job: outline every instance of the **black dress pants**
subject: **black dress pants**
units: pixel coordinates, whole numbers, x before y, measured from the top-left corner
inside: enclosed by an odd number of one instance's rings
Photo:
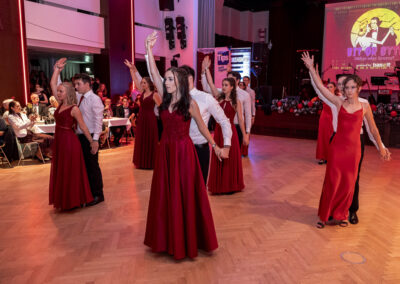
[[[240,148],[243,142],[243,135],[241,131],[240,126],[237,124],[235,124],[235,126],[237,131],[239,142],[239,144]]]
[[[210,151],[208,143],[204,143],[206,144],[195,144],[195,147],[199,161],[205,185],[207,185],[207,181],[209,168],[210,158]]]
[[[90,144],[85,135],[79,133],[78,137],[80,141],[83,153],[87,173],[91,190],[93,197],[103,197],[104,199],[103,188],[102,174],[98,162],[98,151],[94,156],[91,152]]]
[[[359,208],[359,183],[360,171],[364,155],[364,148],[365,144],[364,139],[364,135],[362,134],[360,135],[361,145],[361,156],[358,169],[358,173],[356,182],[354,192],[352,203],[349,209],[350,212],[357,212]]]

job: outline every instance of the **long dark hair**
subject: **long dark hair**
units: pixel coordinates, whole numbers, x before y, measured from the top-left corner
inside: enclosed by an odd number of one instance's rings
[[[237,97],[236,86],[236,82],[234,78],[231,77],[223,79],[223,83],[225,81],[229,83],[233,88],[231,91],[230,96],[231,101],[234,108],[236,108],[237,104]],[[226,96],[223,92],[221,92],[218,98],[219,101],[225,100]]]
[[[16,114],[14,110],[11,108],[15,108],[15,107],[18,102],[17,101],[13,101],[9,103],[9,114]]]
[[[154,92],[154,85],[150,77],[144,77],[141,79],[144,79],[147,83],[149,87],[149,90],[152,92]]]
[[[174,76],[175,85],[177,86],[177,91],[182,97],[174,104],[173,109],[176,110],[179,114],[183,115],[185,120],[187,120],[191,118],[189,111],[191,100],[189,93],[189,89],[187,77],[187,73],[183,69],[175,67],[171,67],[166,71],[171,71]],[[172,98],[172,94],[167,92],[164,80],[163,87],[163,99],[161,104],[159,108],[159,112],[164,111],[162,110],[167,110],[170,105]]]

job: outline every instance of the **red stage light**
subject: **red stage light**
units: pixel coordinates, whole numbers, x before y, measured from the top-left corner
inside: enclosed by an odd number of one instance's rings
[[[25,95],[24,93],[25,100],[25,104],[29,103],[28,102],[28,83],[26,73],[26,56],[25,47],[24,28],[24,22],[23,24],[24,18],[23,20],[22,6],[21,1],[24,1],[22,0],[18,0],[19,18],[20,31],[21,45],[21,51],[22,65],[23,71],[22,69],[24,83],[24,87]]]

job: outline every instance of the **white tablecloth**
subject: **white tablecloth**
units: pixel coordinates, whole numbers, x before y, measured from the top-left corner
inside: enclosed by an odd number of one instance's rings
[[[126,126],[126,127],[128,131],[131,127],[131,124],[128,118],[122,118],[114,117],[116,118],[107,119],[103,119],[103,123],[107,126],[109,127],[122,126]],[[40,124],[35,124],[36,129],[41,133],[55,133],[55,124],[42,124],[38,123]]]

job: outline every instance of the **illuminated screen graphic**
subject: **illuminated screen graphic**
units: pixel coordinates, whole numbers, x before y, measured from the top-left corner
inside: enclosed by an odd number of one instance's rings
[[[336,75],[345,73],[350,74],[357,74],[365,81],[371,82],[371,77],[382,77],[386,73],[394,73],[395,62],[400,60],[400,1],[355,1],[357,2],[334,4],[326,5],[325,14],[325,27],[324,40],[323,63],[322,70],[324,79],[336,81]],[[393,89],[398,90],[398,81],[395,77],[390,79],[384,88]],[[376,89],[377,87],[370,84],[371,89]],[[368,89],[368,84],[363,86]]]
[[[251,48],[250,47],[248,48],[232,48],[231,51],[231,61],[232,71],[236,71],[240,73],[242,78],[245,76],[249,76],[250,77],[251,52]]]

